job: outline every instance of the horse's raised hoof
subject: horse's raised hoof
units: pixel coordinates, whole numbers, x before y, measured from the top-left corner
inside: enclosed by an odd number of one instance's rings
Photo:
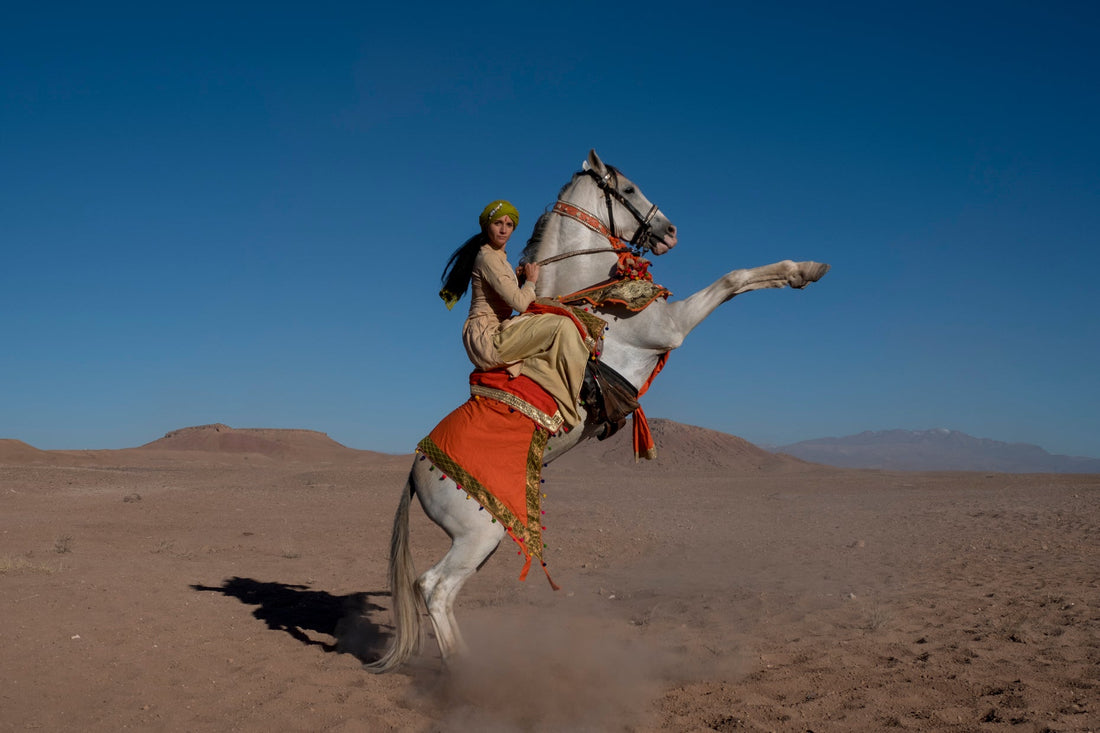
[[[792,288],[801,289],[810,283],[815,282],[825,275],[831,267],[827,264],[808,261],[797,264],[799,265],[790,278],[789,283]]]

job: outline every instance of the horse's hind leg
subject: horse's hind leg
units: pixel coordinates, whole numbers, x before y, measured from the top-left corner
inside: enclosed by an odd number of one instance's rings
[[[468,498],[465,492],[457,489],[453,481],[449,479],[439,480],[438,475],[429,471],[427,461],[420,461],[414,470],[417,475],[417,494],[427,515],[444,529],[452,539],[451,547],[439,562],[420,576],[417,585],[426,605],[444,661],[452,658],[466,649],[453,614],[454,599],[461,588],[498,546],[505,533],[502,525],[492,522],[489,513],[481,510],[478,502]]]
[[[454,616],[454,601],[460,589],[499,545],[504,533],[500,525],[490,523],[483,511],[480,518],[485,522],[482,531],[453,538],[451,547],[443,559],[420,577],[418,585],[426,603],[444,662],[464,654],[467,648]]]

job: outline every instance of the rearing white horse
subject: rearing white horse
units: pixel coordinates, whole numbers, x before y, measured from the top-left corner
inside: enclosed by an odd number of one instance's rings
[[[452,612],[457,592],[499,545],[506,529],[456,487],[454,480],[433,473],[430,462],[415,460],[402,494],[392,529],[389,574],[395,630],[389,649],[379,660],[363,666],[373,672],[389,672],[406,661],[419,648],[421,612],[427,611],[445,664],[467,650]],[[607,280],[618,264],[624,241],[637,252],[663,255],[677,244],[676,227],[626,178],[591,151],[583,167],[561,190],[554,208],[539,219],[521,261],[543,263],[537,294],[543,297],[574,293]],[[687,335],[721,304],[742,293],[763,288],[802,287],[821,278],[830,267],[824,263],[787,261],[728,273],[710,286],[679,302],[659,298],[638,313],[621,306],[602,306],[591,309],[613,325],[605,335],[600,361],[622,375],[637,391],[648,381],[665,353],[680,346]],[[417,578],[409,549],[409,509],[414,493],[428,517],[440,526],[453,540],[450,549],[438,563]],[[550,462],[583,440],[593,437],[598,426],[587,420],[584,429],[554,435],[547,444],[543,461]]]

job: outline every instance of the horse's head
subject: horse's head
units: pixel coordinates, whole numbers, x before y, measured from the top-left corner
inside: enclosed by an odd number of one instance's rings
[[[554,206],[540,217],[520,261],[542,265],[561,262],[540,275],[538,286],[540,295],[559,295],[574,292],[615,275],[621,252],[632,250],[635,255],[650,253],[661,256],[677,244],[677,229],[642,193],[636,185],[615,168],[605,165],[593,149],[582,167],[560,191]]]
[[[576,185],[570,187],[570,198],[575,197],[583,200],[569,203],[575,203],[583,208],[587,204],[606,226],[613,236],[628,243],[638,251],[661,255],[673,248],[677,242],[676,228],[655,205],[651,203],[635,184],[614,167],[605,165],[593,149],[582,166],[582,173],[573,179]]]

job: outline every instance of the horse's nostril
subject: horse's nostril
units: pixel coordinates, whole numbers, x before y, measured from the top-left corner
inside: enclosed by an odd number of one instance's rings
[[[676,226],[670,224],[668,228],[668,232],[671,234],[675,234],[676,232]]]

